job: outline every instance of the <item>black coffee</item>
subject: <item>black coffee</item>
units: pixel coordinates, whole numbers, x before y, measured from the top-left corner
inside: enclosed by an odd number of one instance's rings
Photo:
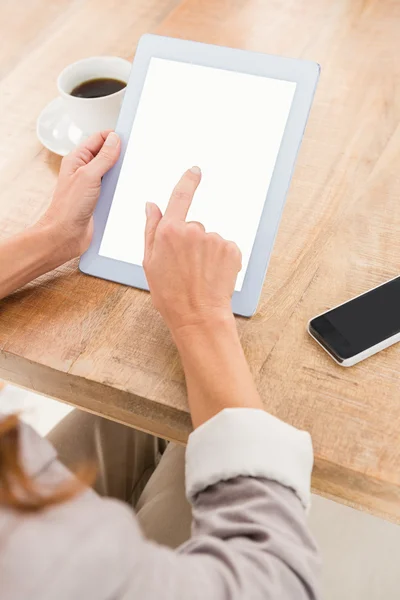
[[[98,78],[84,81],[78,85],[70,92],[72,96],[83,98],[95,98],[110,95],[115,93],[126,87],[126,82],[117,79],[109,78]]]

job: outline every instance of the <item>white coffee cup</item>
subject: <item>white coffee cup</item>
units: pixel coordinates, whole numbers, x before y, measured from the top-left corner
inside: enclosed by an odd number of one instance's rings
[[[70,95],[72,91],[77,85],[89,80],[100,78],[114,78],[128,83],[131,66],[130,62],[119,57],[109,56],[102,56],[83,59],[69,65],[60,74],[57,81],[58,91],[63,101],[66,111],[73,122],[82,132],[86,136],[98,131],[115,128],[125,90],[124,88],[113,94],[94,98],[83,98]]]

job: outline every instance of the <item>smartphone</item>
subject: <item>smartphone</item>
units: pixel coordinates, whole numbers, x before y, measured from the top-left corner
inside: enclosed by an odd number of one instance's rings
[[[308,325],[308,332],[338,364],[345,367],[351,366],[400,341],[400,277],[397,277],[353,299],[311,319]]]

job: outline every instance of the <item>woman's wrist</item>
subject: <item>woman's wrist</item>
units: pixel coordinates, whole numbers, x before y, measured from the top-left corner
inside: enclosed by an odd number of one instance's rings
[[[238,337],[237,329],[235,319],[232,312],[229,307],[228,309],[218,309],[194,313],[190,319],[186,319],[185,323],[171,329],[171,333],[179,351],[182,349],[183,353],[186,347],[190,348],[191,345],[194,340],[207,338],[209,339],[228,333],[235,338]]]
[[[57,234],[51,227],[44,224],[38,223],[15,236],[0,243],[0,263],[2,267],[0,275],[0,298],[4,297],[43,274],[56,268],[68,260],[65,247],[62,238],[57,238]]]
[[[197,427],[225,408],[245,407],[262,409],[263,407],[245,358],[238,334],[234,317],[230,314],[222,314],[217,318],[213,317],[200,323],[182,328],[175,332],[174,338],[180,354],[186,378],[189,404],[194,427]]]
[[[55,266],[59,266],[70,260],[79,256],[82,252],[80,243],[83,236],[84,238],[84,232],[80,231],[75,227],[75,235],[58,221],[50,217],[46,214],[31,228],[37,231],[38,235],[42,238],[44,245],[54,253],[54,259],[58,264]]]
[[[62,231],[54,225],[45,221],[40,221],[26,230],[26,234],[36,241],[37,247],[36,259],[38,267],[42,267],[49,271],[56,268],[73,258],[68,241]]]

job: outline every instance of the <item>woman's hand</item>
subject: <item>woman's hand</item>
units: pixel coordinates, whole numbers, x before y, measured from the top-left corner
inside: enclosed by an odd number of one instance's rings
[[[58,182],[51,205],[39,222],[20,233],[0,243],[0,299],[39,276],[82,254],[89,246],[93,233],[93,212],[99,195],[102,177],[117,161],[120,150],[119,137],[113,132],[106,131],[92,135],[76,149],[63,159]]]
[[[146,207],[147,219],[145,238],[145,248],[144,267],[154,304],[163,316],[173,335],[180,329],[207,321],[219,320],[232,317],[231,300],[238,272],[241,268],[241,254],[236,244],[225,240],[216,233],[206,233],[201,223],[185,222],[194,194],[201,180],[201,173],[199,167],[194,167],[185,173],[174,189],[164,216],[155,204],[149,202]]]
[[[241,346],[231,308],[231,300],[238,272],[241,268],[241,253],[235,243],[226,241],[214,233],[207,234],[201,224],[185,222],[194,194],[201,180],[201,172],[196,166],[185,173],[173,192],[164,216],[155,204],[149,203],[146,208],[147,215],[144,266],[153,301],[169,327],[180,354],[185,374],[189,403],[193,425],[197,427],[225,408],[240,407],[263,408],[251,375]]]
[[[93,233],[93,214],[100,192],[102,176],[117,162],[120,151],[120,139],[114,132],[104,131],[92,135],[67,156],[62,161],[59,177],[52,202],[45,214],[39,222],[39,226],[44,226],[64,253],[62,258],[64,262],[81,254],[87,250],[91,241]]]

